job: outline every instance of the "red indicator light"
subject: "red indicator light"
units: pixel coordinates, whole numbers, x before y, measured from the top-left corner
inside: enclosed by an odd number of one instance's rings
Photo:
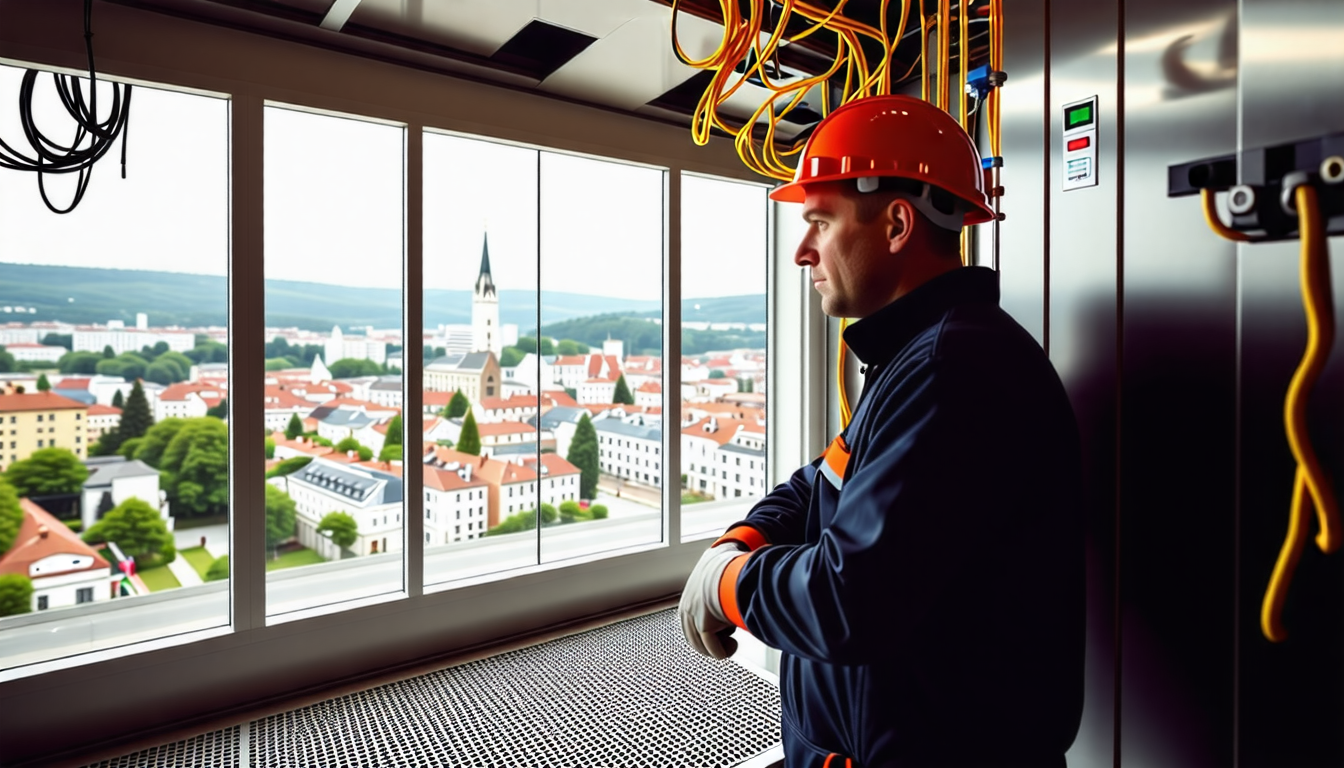
[[[1090,137],[1082,137],[1077,139],[1071,140],[1067,143],[1067,151],[1075,151],[1087,148],[1090,144]]]

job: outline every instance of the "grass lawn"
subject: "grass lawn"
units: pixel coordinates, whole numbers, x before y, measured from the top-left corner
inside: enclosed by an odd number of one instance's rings
[[[213,562],[213,558],[204,547],[197,546],[177,551],[180,556],[184,557],[196,572],[204,579],[209,568]]]
[[[266,570],[269,571],[318,563],[327,561],[315,551],[307,548],[302,548],[282,554],[279,558],[266,561]]]
[[[181,587],[180,583],[167,566],[165,565],[147,569],[142,571],[138,571],[139,575],[149,589],[154,592]]]
[[[687,491],[683,491],[681,495],[681,503],[684,505],[698,503],[708,501],[709,499],[699,493]]]

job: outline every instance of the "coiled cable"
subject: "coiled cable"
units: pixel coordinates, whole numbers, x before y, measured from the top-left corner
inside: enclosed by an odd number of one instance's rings
[[[98,87],[93,53],[91,24],[92,0],[84,0],[84,34],[89,67],[89,95],[86,103],[80,77],[52,73],[57,93],[67,113],[77,123],[74,138],[68,145],[62,144],[41,131],[37,126],[33,111],[33,99],[39,70],[26,69],[21,82],[19,96],[19,119],[33,155],[25,155],[0,139],[0,168],[36,173],[41,196],[48,209],[59,214],[69,213],[79,204],[87,188],[94,164],[107,153],[118,137],[122,137],[121,152],[122,178],[125,178],[126,144],[124,133],[128,123],[132,85],[112,83],[112,102],[106,118],[98,121]],[[45,187],[45,174],[78,173],[75,195],[68,207],[61,209],[52,203]]]

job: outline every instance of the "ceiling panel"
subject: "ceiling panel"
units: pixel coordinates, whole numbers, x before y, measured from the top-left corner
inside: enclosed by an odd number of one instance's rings
[[[539,0],[363,0],[349,19],[348,25],[355,25],[481,56],[489,57],[539,14]]]

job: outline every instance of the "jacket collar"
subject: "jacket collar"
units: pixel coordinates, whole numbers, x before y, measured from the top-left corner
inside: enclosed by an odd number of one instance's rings
[[[847,327],[844,333],[844,341],[866,365],[881,365],[889,361],[917,335],[934,323],[949,310],[958,305],[988,303],[997,305],[999,298],[999,274],[987,267],[962,267],[950,271],[930,280],[869,316]]]

